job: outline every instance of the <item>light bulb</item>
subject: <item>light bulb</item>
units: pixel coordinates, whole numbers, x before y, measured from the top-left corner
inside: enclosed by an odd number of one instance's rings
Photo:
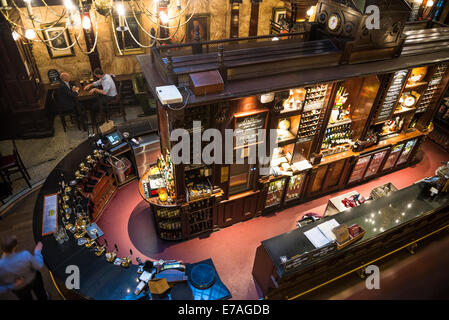
[[[33,40],[36,36],[36,34],[34,30],[32,29],[27,29],[25,33],[25,37],[30,40]]]
[[[164,12],[161,12],[160,15],[161,22],[164,24],[167,24],[169,20],[169,19],[168,15]]]
[[[64,5],[68,11],[72,11],[74,8],[74,6],[71,0],[64,0]]]
[[[124,6],[120,3],[119,4],[118,3],[116,7],[117,13],[118,15],[123,16],[125,14],[125,10]]]
[[[313,15],[314,11],[314,7],[312,5],[306,13],[308,17],[309,15],[309,17]]]
[[[426,4],[427,7],[432,7],[434,5],[434,1],[433,0],[429,0]]]
[[[15,31],[13,31],[12,34],[13,39],[16,41],[20,38],[20,35]]]
[[[91,21],[89,17],[90,16],[84,16],[82,20],[82,24],[83,28],[87,30],[91,28]]]

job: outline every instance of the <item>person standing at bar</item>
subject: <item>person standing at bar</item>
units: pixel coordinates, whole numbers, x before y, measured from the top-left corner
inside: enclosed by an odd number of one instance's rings
[[[33,291],[38,300],[47,300],[48,296],[43,284],[41,273],[39,271],[43,266],[43,257],[41,253],[43,246],[41,242],[36,244],[33,256],[27,250],[16,252],[18,242],[16,236],[7,235],[1,241],[1,247],[3,254],[0,260],[0,293],[11,291],[21,300],[32,300],[32,296],[31,292]]]
[[[84,90],[92,89],[89,92],[91,94],[95,94],[95,93],[99,94],[98,99],[98,108],[102,124],[105,120],[104,113],[105,106],[116,97],[117,93],[115,82],[110,74],[105,74],[100,68],[96,68],[93,73],[99,80],[96,81],[84,87]],[[97,88],[101,85],[102,89]],[[90,88],[94,87],[93,89]]]

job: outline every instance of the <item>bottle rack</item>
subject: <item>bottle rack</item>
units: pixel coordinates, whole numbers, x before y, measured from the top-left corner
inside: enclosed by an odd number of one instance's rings
[[[186,209],[187,211],[187,217],[189,225],[189,232],[190,236],[196,235],[205,232],[212,231],[213,223],[213,205],[214,201],[213,198],[209,198],[205,199],[199,200],[189,203]]]
[[[182,226],[181,219],[180,208],[158,208],[156,210],[157,224],[159,229],[160,237],[166,240],[182,240]]]
[[[351,120],[338,124],[334,124],[330,126],[326,129],[325,135],[321,149],[324,150],[328,150],[326,155],[334,154],[336,153],[343,152],[349,149],[350,143],[352,141]]]
[[[306,93],[303,112],[301,116],[297,137],[301,140],[309,140],[318,133],[318,127],[320,119],[321,113],[323,107],[327,92],[327,85],[321,85],[313,87],[306,89]]]
[[[431,105],[433,100],[435,96],[435,93],[439,88],[444,75],[447,70],[448,66],[447,64],[443,64],[439,66],[438,66],[435,72],[432,77],[432,80],[431,80],[422,97],[417,108],[416,113],[420,113],[425,112],[430,105]]]

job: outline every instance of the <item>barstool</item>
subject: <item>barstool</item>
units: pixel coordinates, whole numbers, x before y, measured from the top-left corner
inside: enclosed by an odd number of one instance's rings
[[[0,155],[0,165],[1,177],[5,176],[7,181],[11,183],[10,175],[19,172],[22,174],[22,177],[26,182],[31,189],[30,177],[22,161],[17,149],[16,145],[15,140],[12,140],[13,146],[13,154],[4,156]]]

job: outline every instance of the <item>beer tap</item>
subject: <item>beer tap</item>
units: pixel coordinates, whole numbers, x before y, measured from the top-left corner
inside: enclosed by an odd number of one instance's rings
[[[128,257],[122,258],[121,259],[121,264],[120,262],[121,267],[128,268],[132,261],[132,258],[131,258],[133,254],[132,250],[130,248],[130,255]]]
[[[99,240],[98,242],[97,240],[98,244],[95,246],[94,251],[94,252],[96,256],[100,256],[105,252],[106,246],[106,245],[99,246]],[[98,239],[98,234],[96,230],[94,230],[94,234],[96,235],[96,239]],[[106,243],[106,238],[105,240],[105,245]]]
[[[118,252],[117,245],[114,245],[115,249],[113,251],[105,253],[106,261],[112,263],[114,262],[117,256],[116,251],[115,253],[116,249]],[[108,246],[108,244],[105,238],[105,243],[107,248]]]

